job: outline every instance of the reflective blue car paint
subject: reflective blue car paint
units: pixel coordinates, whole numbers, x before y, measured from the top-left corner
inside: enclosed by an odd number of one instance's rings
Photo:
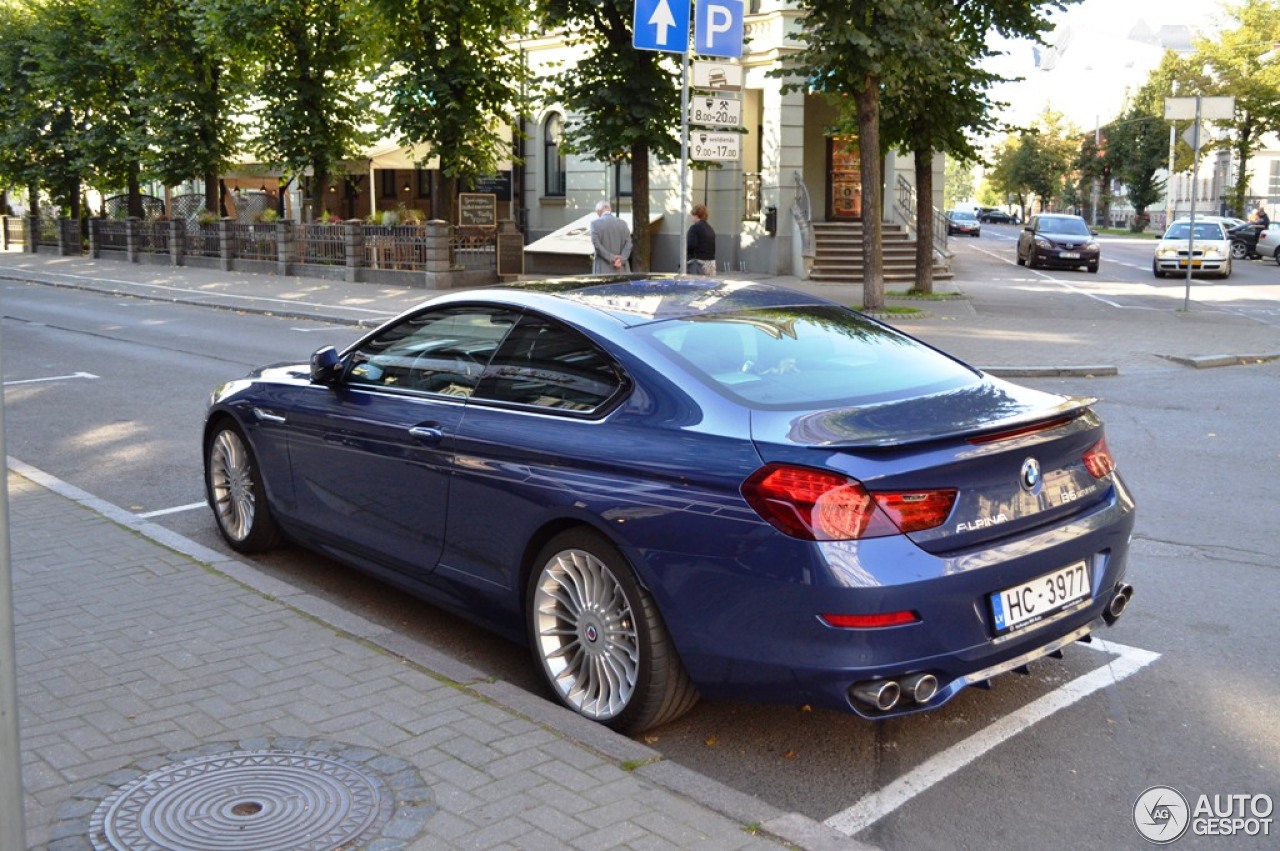
[[[930,669],[944,682],[1010,658],[1097,618],[1124,569],[1134,503],[1113,472],[1082,498],[1062,501],[1061,493],[1081,494],[1090,484],[1078,457],[1102,432],[1100,423],[1078,403],[974,374],[957,397],[913,400],[901,406],[847,404],[834,411],[748,409],[700,377],[690,375],[681,360],[629,330],[669,317],[823,303],[808,296],[768,286],[579,279],[550,285],[450,294],[432,303],[457,304],[479,299],[549,313],[592,340],[615,359],[631,380],[624,400],[596,417],[514,409],[485,402],[379,397],[376,413],[351,390],[309,384],[305,367],[277,368],[229,386],[210,408],[240,420],[263,465],[281,524],[293,536],[516,638],[521,638],[527,559],[548,531],[577,522],[600,530],[616,543],[653,596],[684,664],[704,695],[853,708],[846,691],[856,681]],[[960,487],[954,520],[1007,515],[1006,521],[961,529],[951,522],[936,530],[854,542],[810,543],[785,536],[755,514],[740,493],[742,481],[768,459],[845,472],[873,488]],[[986,600],[990,593],[1084,558],[1093,566],[1094,599],[1056,624],[993,640]],[[920,623],[876,630],[833,629],[818,620],[822,612],[875,612],[917,610]],[[1070,414],[1066,427],[983,445],[956,437]],[[1047,474],[1043,494],[1012,496],[1027,455],[1038,454]],[[255,422],[253,410],[264,405],[296,419],[301,431],[282,453],[278,425]],[[432,446],[415,445],[394,431],[422,422],[438,425],[442,438]],[[373,469],[332,459],[357,450],[375,459]],[[371,527],[355,526],[378,513]]]

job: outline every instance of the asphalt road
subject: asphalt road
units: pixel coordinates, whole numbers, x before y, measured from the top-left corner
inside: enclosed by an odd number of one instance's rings
[[[1045,389],[1099,396],[1112,447],[1141,507],[1129,575],[1137,590],[1131,611],[1095,645],[1070,647],[1064,660],[1037,662],[1028,677],[1005,676],[989,691],[971,689],[940,711],[878,724],[807,707],[702,703],[687,716],[643,737],[666,757],[790,811],[796,810],[885,849],[1146,848],[1133,823],[1134,801],[1150,786],[1167,784],[1187,795],[1280,795],[1280,663],[1274,651],[1280,642],[1280,548],[1273,531],[1280,507],[1274,483],[1280,470],[1280,363],[1210,370],[1165,366],[1106,378],[1040,379],[1026,382]],[[198,440],[205,397],[216,384],[263,363],[297,358],[326,343],[342,344],[357,335],[352,328],[8,283],[3,290],[2,354],[6,453],[213,548],[223,549],[203,501]],[[525,651],[317,556],[289,548],[253,561],[261,568],[445,650],[483,670],[524,688],[537,689]],[[1107,298],[1176,300],[1178,281],[1155,282],[1141,263],[1144,244],[1105,243],[1103,273],[1038,273],[1069,284],[1055,289],[1055,309],[1110,310]],[[958,250],[994,310],[1036,311],[1043,292],[1007,282],[1028,280],[1028,271],[1012,265],[1012,228],[992,227]],[[1215,294],[1266,319],[1278,303],[1280,272],[1274,264],[1248,264]],[[1269,837],[1185,836],[1177,848],[1275,848],[1276,824]],[[1105,294],[1107,284],[1150,281],[1150,291]]]

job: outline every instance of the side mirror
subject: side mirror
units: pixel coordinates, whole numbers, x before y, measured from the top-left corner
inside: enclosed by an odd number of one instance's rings
[[[324,384],[331,384],[336,381],[340,373],[341,362],[337,350],[332,346],[326,346],[313,353],[310,360],[310,375],[313,382]]]

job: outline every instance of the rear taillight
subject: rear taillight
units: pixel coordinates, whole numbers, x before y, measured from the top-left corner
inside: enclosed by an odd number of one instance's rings
[[[846,629],[875,629],[896,626],[900,626],[919,622],[919,615],[909,609],[886,613],[862,614],[849,614],[823,613],[819,615],[820,619],[829,626]]]
[[[1087,470],[1096,478],[1103,478],[1115,470],[1116,465],[1108,447],[1105,438],[1101,438],[1083,454],[1083,461]]]
[[[770,464],[757,471],[744,482],[741,493],[761,517],[786,534],[806,540],[848,540],[886,536],[923,530],[941,525],[950,514],[956,498],[955,489],[916,491],[868,492],[860,482],[837,473],[792,465]]]

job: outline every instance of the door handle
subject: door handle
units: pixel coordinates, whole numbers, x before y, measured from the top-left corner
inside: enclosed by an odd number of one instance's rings
[[[271,412],[259,407],[255,407],[252,409],[255,417],[260,421],[282,424],[286,422],[286,417]]]
[[[437,443],[443,439],[444,433],[440,427],[432,425],[433,426],[416,426],[409,428],[409,434],[421,442],[431,444]]]

